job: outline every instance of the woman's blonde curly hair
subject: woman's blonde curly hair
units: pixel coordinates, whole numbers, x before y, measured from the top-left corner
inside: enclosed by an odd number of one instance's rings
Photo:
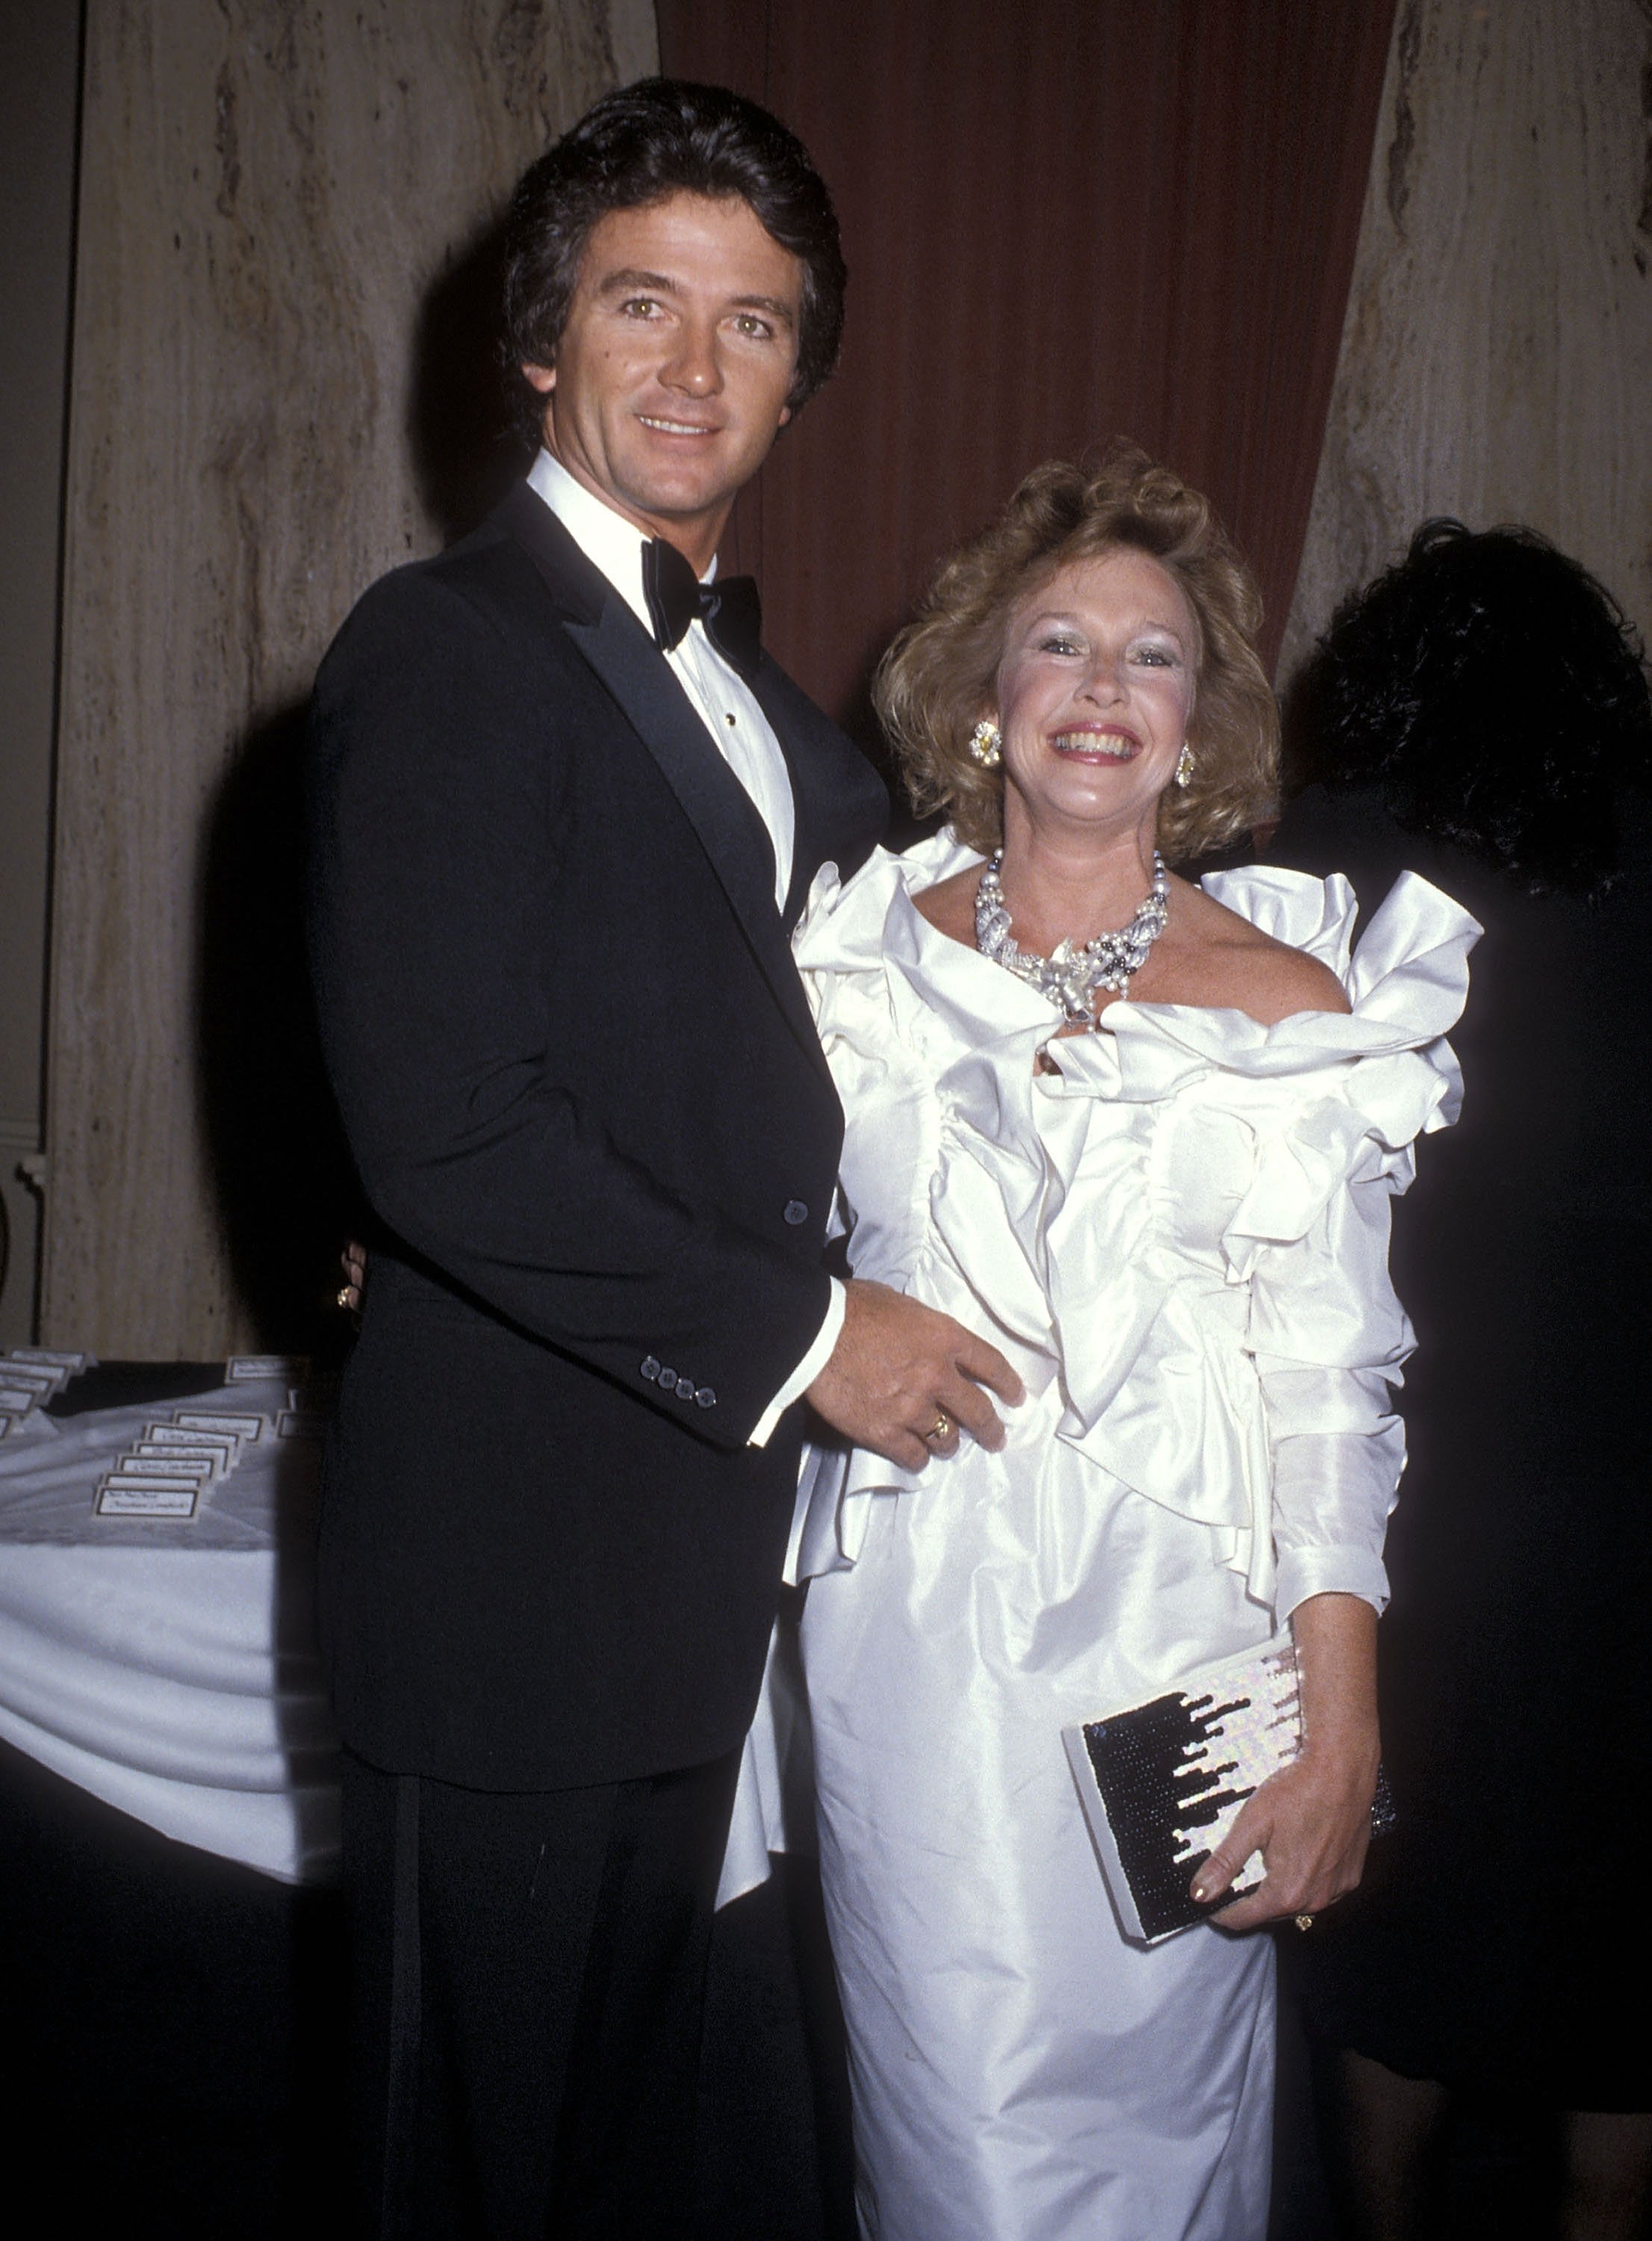
[[[1152,555],[1178,583],[1198,624],[1194,706],[1187,735],[1194,766],[1187,788],[1168,787],[1160,800],[1157,842],[1168,861],[1187,861],[1234,843],[1274,807],[1280,729],[1275,701],[1254,646],[1262,606],[1255,580],[1204,498],[1133,445],[1119,440],[1094,461],[1044,463],[1027,475],[995,521],[953,551],[935,576],[915,619],[896,639],[879,666],[873,694],[917,813],[943,810],[964,845],[988,854],[1001,844],[1003,772],[982,767],[969,753],[970,733],[995,701],[995,681],[1013,608],[1067,566],[1126,549]]]

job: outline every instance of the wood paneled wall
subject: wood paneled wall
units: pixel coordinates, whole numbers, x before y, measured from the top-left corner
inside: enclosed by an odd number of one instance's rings
[[[43,1336],[117,1356],[213,1358],[254,1336],[230,1202],[281,1149],[253,1134],[226,1147],[214,1074],[229,1052],[267,1059],[264,1094],[278,1095],[280,1060],[265,964],[287,956],[291,886],[267,882],[272,851],[291,870],[295,712],[326,642],[358,592],[390,564],[436,545],[486,477],[491,427],[462,425],[489,389],[465,359],[467,320],[486,351],[478,247],[520,169],[603,90],[655,67],[652,7],[635,0],[89,0],[75,312],[50,1026]]]
[[[1429,514],[1454,513],[1477,529],[1510,519],[1532,524],[1595,572],[1652,638],[1652,11],[1644,0],[1401,0],[1327,432],[1280,674],[1287,681],[1341,598],[1401,552],[1413,528]]]

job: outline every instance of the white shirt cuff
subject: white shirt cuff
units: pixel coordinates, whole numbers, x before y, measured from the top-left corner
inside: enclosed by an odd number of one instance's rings
[[[841,1280],[831,1277],[831,1296],[826,1312],[813,1342],[802,1361],[770,1403],[749,1436],[748,1445],[765,1448],[784,1411],[806,1393],[826,1364],[836,1346],[846,1310],[846,1289]]]

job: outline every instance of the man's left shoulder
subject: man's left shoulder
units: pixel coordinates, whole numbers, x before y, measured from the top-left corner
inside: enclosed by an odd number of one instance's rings
[[[890,806],[887,785],[868,755],[766,652],[752,687],[791,766],[801,825],[818,827],[821,859],[832,854],[845,877],[866,858],[886,828]]]

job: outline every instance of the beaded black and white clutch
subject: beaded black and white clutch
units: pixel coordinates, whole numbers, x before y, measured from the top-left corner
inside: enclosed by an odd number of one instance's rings
[[[1063,1736],[1107,1884],[1126,1938],[1150,1945],[1196,1924],[1213,1910],[1194,1902],[1188,1890],[1196,1866],[1221,1843],[1245,1801],[1263,1782],[1299,1756],[1303,1738],[1294,1647],[1287,1635],[1238,1657],[1201,1669],[1178,1687],[1140,1703],[1067,1728]],[[1250,1856],[1218,1905],[1255,1887],[1265,1872],[1260,1852]],[[1391,1824],[1394,1812],[1381,1777],[1372,1816],[1374,1834]]]

